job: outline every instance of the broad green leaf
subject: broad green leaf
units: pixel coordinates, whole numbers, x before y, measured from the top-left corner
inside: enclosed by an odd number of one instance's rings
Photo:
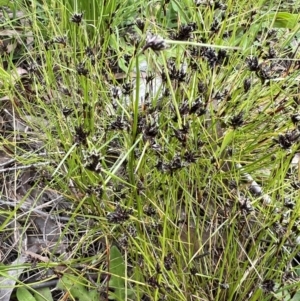
[[[127,74],[128,72],[128,68],[125,64],[125,62],[124,58],[121,58],[118,60],[119,66],[122,70],[123,71]]]
[[[300,301],[300,291],[298,291],[294,296],[291,301]]]
[[[285,28],[294,29],[298,23],[300,19],[299,14],[294,14],[286,12],[279,12],[275,13],[269,13],[264,17],[271,21],[274,19],[274,23],[273,27],[278,28]]]
[[[172,10],[173,10],[178,13],[179,12],[179,8],[176,2],[175,1],[171,1]]]
[[[134,295],[134,291],[133,290],[128,288],[125,293],[125,266],[122,254],[116,246],[112,246],[110,250],[110,269],[111,277],[110,279],[109,286],[114,289],[114,292],[110,292],[110,294],[109,298],[112,299],[118,299],[116,300],[121,301],[125,300],[125,296],[129,297]]]
[[[36,301],[36,300],[32,294],[25,288],[23,287],[19,287],[17,290],[16,294],[17,296],[18,301]]]
[[[234,130],[228,130],[225,134],[224,138],[223,139],[222,144],[218,152],[218,156],[221,155],[228,145],[232,142],[234,135]]]
[[[132,289],[127,289],[127,294],[125,294],[125,286],[124,288],[114,292],[109,292],[109,298],[110,300],[114,300],[121,301],[126,300],[125,296],[129,297],[129,298],[134,296],[135,293],[134,292]]]
[[[114,34],[110,35],[109,43],[112,48],[116,50],[120,49],[119,48],[119,41],[116,36],[117,35]]]
[[[34,291],[34,296],[36,300],[37,301],[53,301],[53,300],[50,288],[49,287],[45,287],[43,288],[37,289],[35,293]]]
[[[115,293],[117,297],[122,298],[124,295],[124,291],[125,283],[124,279],[125,275],[125,266],[122,255],[118,248],[116,246],[112,246],[110,250],[110,270],[111,276],[109,284],[110,286],[111,287],[115,289]]]
[[[57,288],[66,291],[70,292],[73,298],[77,298],[80,301],[94,301],[99,300],[99,296],[96,290],[96,289],[87,290],[86,286],[84,284],[85,280],[77,276],[65,273],[57,285]]]
[[[181,2],[176,0],[172,0],[174,1],[171,1],[171,6],[173,11],[174,17],[176,12],[177,13],[180,14],[181,18],[183,18],[185,21],[188,20],[188,16],[187,16],[185,11],[184,10],[181,6]]]

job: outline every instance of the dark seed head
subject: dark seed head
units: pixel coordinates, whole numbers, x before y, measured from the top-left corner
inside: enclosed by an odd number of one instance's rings
[[[244,122],[243,117],[243,113],[241,112],[236,115],[235,115],[231,118],[229,123],[234,129],[243,125]]]
[[[142,31],[144,31],[145,25],[145,24],[144,20],[143,20],[139,18],[137,19],[136,20],[136,26]]]
[[[252,71],[258,71],[258,65],[259,67],[258,58],[256,57],[249,57],[246,61],[248,65],[249,70]]]
[[[70,115],[71,115],[74,110],[72,108],[64,107],[62,111],[63,115],[66,117]]]
[[[252,79],[249,78],[245,79],[243,84],[244,90],[245,94],[246,93],[250,90],[251,86],[251,80]]]
[[[77,73],[80,75],[87,76],[89,72],[88,69],[85,68],[85,64],[83,63],[79,63],[76,67]]]
[[[82,21],[83,15],[83,13],[74,13],[71,18],[71,22],[75,23],[79,25]]]
[[[261,286],[265,293],[275,292],[275,283],[274,281],[270,279],[266,279],[266,281],[265,279],[261,285]]]
[[[295,124],[299,122],[300,120],[300,115],[298,114],[293,114],[291,117],[292,122]]]
[[[146,39],[146,43],[144,47],[143,46],[143,51],[144,51],[149,48],[150,48],[155,51],[161,51],[167,48],[167,46],[164,40],[164,39],[157,35],[155,35],[149,34]]]

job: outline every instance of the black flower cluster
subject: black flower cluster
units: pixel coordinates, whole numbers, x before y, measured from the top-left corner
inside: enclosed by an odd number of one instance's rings
[[[284,149],[288,149],[294,144],[297,142],[299,142],[300,134],[299,130],[298,129],[294,129],[296,130],[289,131],[284,134],[281,134],[277,137],[279,138],[274,139],[280,146],[280,147]]]
[[[109,213],[108,213],[106,217],[109,223],[119,224],[123,223],[129,219],[131,214],[133,213],[133,210],[131,209],[122,208],[118,203],[114,211]]]
[[[196,23],[191,23],[187,24],[182,24],[179,29],[177,33],[172,33],[170,37],[172,38],[170,39],[184,41],[188,40],[192,38],[192,32],[196,30],[197,28]]]
[[[218,65],[224,65],[228,64],[229,57],[226,50],[225,49],[221,49],[217,51],[215,49],[207,47],[204,47],[201,52],[201,56],[207,60],[209,66],[212,68]]]

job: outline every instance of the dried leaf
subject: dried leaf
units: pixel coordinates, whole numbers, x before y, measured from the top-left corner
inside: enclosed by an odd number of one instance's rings
[[[26,262],[27,258],[27,255],[23,254],[13,262],[12,263],[6,273],[5,274],[4,269],[2,269],[1,274],[4,276],[0,277],[0,300],[3,301],[10,301],[10,297],[14,289],[15,285],[15,284],[25,268],[25,266],[21,266]]]

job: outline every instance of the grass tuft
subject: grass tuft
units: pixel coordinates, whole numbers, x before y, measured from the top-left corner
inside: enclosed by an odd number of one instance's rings
[[[1,153],[0,164],[2,189],[0,200],[0,296],[7,296],[5,300],[125,300],[230,300],[299,300],[299,140],[299,19],[296,0],[292,1],[190,1],[83,1],[21,0],[3,9],[0,47]]]

